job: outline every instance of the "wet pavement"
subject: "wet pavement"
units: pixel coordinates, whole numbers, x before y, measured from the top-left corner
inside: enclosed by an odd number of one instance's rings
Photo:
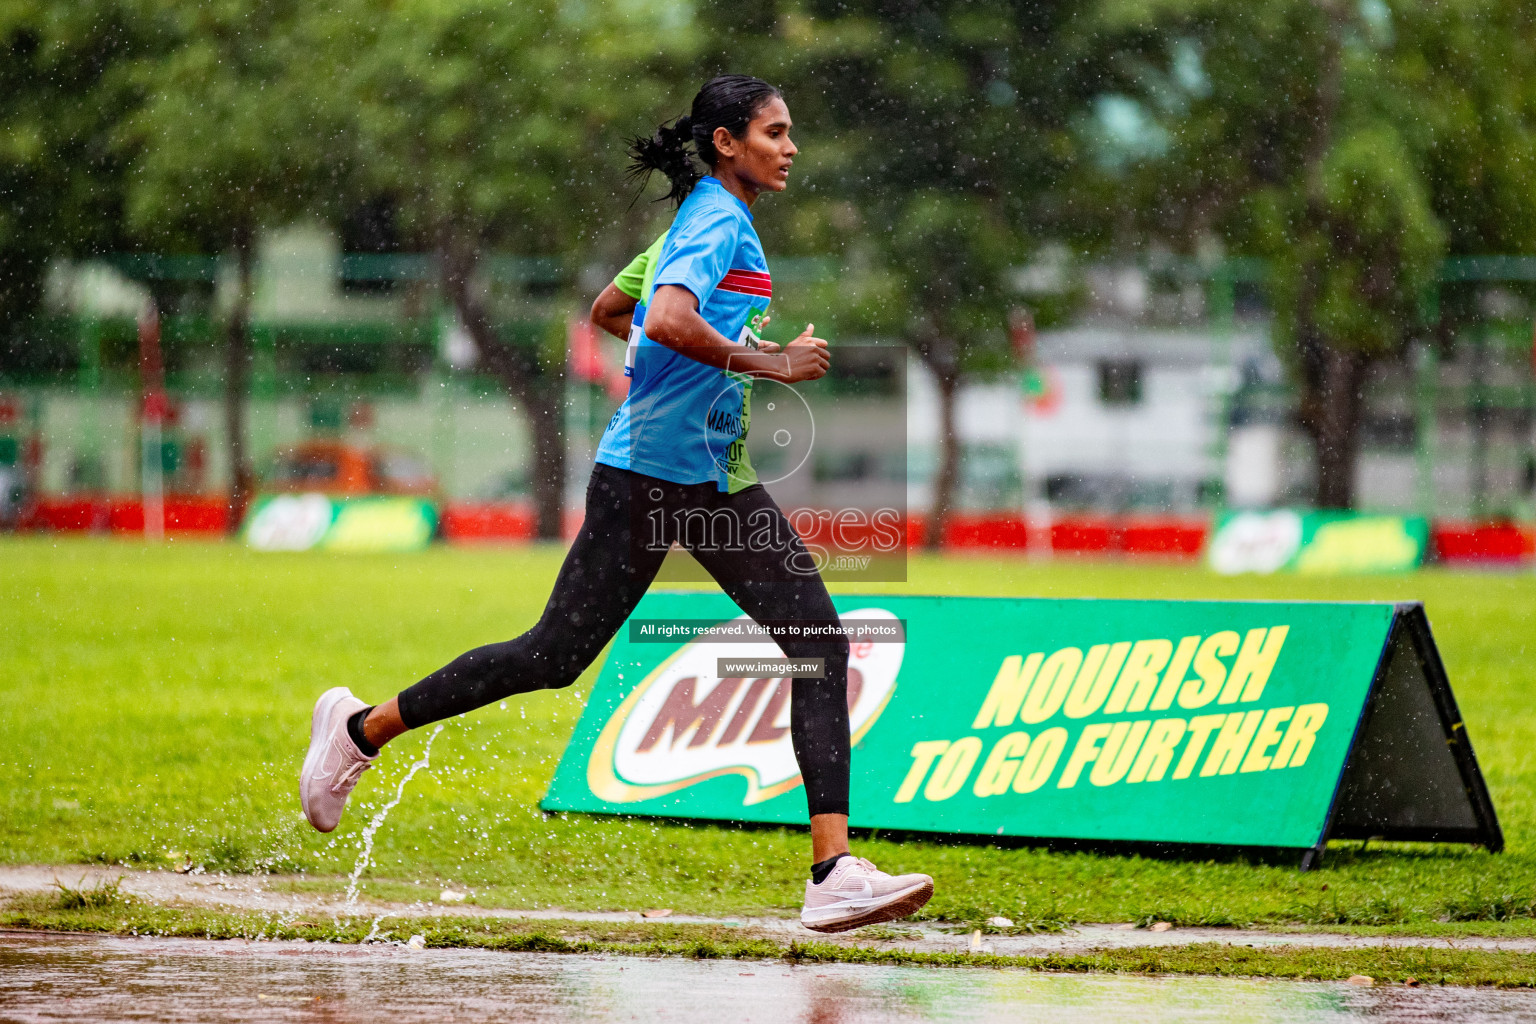
[[[1345,984],[1202,978],[1164,978],[846,965],[787,966],[777,961],[704,961],[273,942],[181,940],[11,933],[0,934],[0,1019],[7,1022],[152,1020],[170,1022],[284,1021],[305,1022],[505,1022],[666,1021],[719,1023],[788,1021],[815,1024],[949,1021],[1154,1022],[1349,1022],[1536,1020],[1536,993],[1462,988],[1353,987]]]

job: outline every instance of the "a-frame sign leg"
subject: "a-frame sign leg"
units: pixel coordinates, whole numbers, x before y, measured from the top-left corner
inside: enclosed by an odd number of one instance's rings
[[[1378,668],[1370,688],[1321,839],[1303,855],[1302,870],[1315,866],[1329,838],[1476,843],[1495,853],[1503,848],[1502,832],[1421,603],[1398,604]]]

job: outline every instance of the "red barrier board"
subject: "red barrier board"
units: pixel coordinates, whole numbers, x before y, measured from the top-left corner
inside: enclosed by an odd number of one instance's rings
[[[1528,528],[1513,523],[1483,524],[1467,522],[1439,521],[1431,525],[1431,550],[1434,558],[1444,563],[1471,562],[1522,562],[1536,554],[1536,534]]]
[[[227,500],[223,498],[195,498],[167,497],[164,503],[164,526],[167,533],[189,533],[222,534],[229,531],[229,512]],[[138,499],[117,499],[112,502],[109,521],[110,529],[115,533],[143,533],[145,522],[143,505]]]
[[[450,503],[443,507],[440,520],[440,535],[450,543],[499,542],[532,540],[535,532],[535,521],[532,512],[526,506],[503,503]]]

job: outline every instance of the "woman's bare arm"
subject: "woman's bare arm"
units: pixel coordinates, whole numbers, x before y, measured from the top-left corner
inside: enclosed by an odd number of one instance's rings
[[[788,383],[818,379],[825,375],[829,362],[827,342],[813,336],[813,325],[808,325],[801,335],[777,352],[758,351],[746,348],[727,339],[707,323],[698,311],[698,301],[691,291],[681,286],[665,285],[654,289],[644,328],[649,338],[706,365]]]
[[[627,340],[630,331],[633,314],[638,301],[610,283],[600,294],[592,305],[590,316],[591,321],[594,325],[621,340]]]

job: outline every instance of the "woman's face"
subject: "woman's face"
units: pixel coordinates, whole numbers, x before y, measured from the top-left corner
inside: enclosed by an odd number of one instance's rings
[[[724,128],[717,129],[714,138],[716,150],[723,162],[729,162],[731,171],[748,186],[758,192],[781,191],[787,187],[789,169],[798,150],[788,135],[792,124],[787,106],[780,97],[771,97],[759,110],[749,123],[744,137],[738,140]]]

